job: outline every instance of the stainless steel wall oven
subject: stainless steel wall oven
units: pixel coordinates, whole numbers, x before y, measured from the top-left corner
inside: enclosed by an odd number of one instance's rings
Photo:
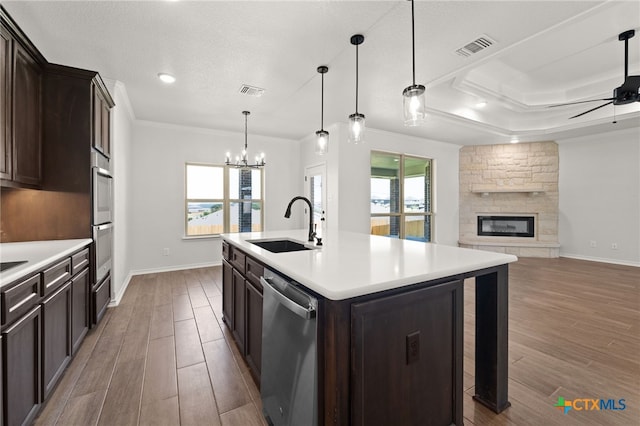
[[[94,241],[93,246],[93,285],[91,293],[92,322],[96,324],[104,313],[111,298],[110,282],[111,278],[113,238],[113,178],[110,171],[109,159],[96,151],[92,151],[92,236]]]

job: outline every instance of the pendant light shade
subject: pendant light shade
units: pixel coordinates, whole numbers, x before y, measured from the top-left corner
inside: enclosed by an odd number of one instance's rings
[[[261,155],[256,155],[255,159],[255,163],[250,163],[248,159],[247,131],[247,117],[251,113],[248,111],[242,111],[242,113],[245,117],[245,136],[244,147],[242,150],[240,155],[235,157],[235,162],[231,162],[231,154],[227,151],[226,156],[225,164],[229,166],[233,166],[237,168],[253,168],[258,169],[263,167],[266,165],[265,161],[265,157],[264,153],[259,154]]]
[[[411,4],[412,34],[412,54],[413,76],[413,84],[407,87],[403,91],[403,100],[404,122],[405,126],[416,126],[422,124],[426,116],[425,109],[425,86],[421,85],[415,83],[415,45],[414,4],[413,0],[409,0]]]
[[[364,142],[365,116],[358,112],[358,46],[364,42],[364,36],[357,34],[352,36],[350,40],[351,44],[356,46],[356,96],[355,113],[349,116],[349,122],[348,141],[356,144]]]
[[[323,129],[323,118],[324,96],[324,74],[328,72],[328,66],[319,66],[316,71],[321,74],[322,83],[321,88],[321,126],[320,130],[316,131],[316,146],[315,150],[316,154],[321,155],[328,153],[329,132]]]

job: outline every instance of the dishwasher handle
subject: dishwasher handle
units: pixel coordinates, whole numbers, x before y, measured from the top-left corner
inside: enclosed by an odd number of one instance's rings
[[[260,280],[264,288],[265,287],[269,287],[277,301],[282,305],[292,312],[301,317],[307,320],[313,319],[315,317],[316,313],[314,306],[303,306],[298,303],[285,295],[275,286],[271,284],[269,279],[265,279],[264,277],[260,277]]]

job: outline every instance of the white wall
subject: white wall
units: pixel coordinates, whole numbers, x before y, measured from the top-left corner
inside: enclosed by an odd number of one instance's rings
[[[137,121],[134,125],[133,149],[131,155],[131,187],[132,197],[129,206],[131,213],[130,237],[131,269],[135,272],[167,270],[217,264],[221,262],[221,242],[220,238],[184,239],[184,216],[185,200],[184,175],[186,162],[223,164],[226,151],[233,153],[239,152],[244,142],[244,134],[176,126],[151,122]],[[248,142],[249,154],[264,151],[266,155],[265,180],[265,230],[273,230],[299,228],[301,223],[283,218],[286,206],[291,197],[302,192],[299,141],[253,135],[249,132]],[[170,256],[163,256],[163,248],[169,248]]]
[[[636,128],[601,134],[558,141],[560,161],[559,179],[560,209],[559,228],[560,252],[561,256],[572,257],[640,266],[640,128]],[[612,243],[617,244],[618,250],[611,249]],[[596,247],[590,247],[590,241],[595,241]]]
[[[435,160],[435,174],[434,209],[435,213],[434,242],[448,245],[457,246],[458,234],[458,155],[460,146],[452,144],[403,135],[367,128],[364,144],[354,145],[347,142],[347,124],[339,123],[327,128],[331,136],[328,155],[319,156],[314,153],[314,134],[302,140],[302,161],[305,167],[323,162],[327,162],[327,186],[328,190],[327,227],[331,230],[335,229],[365,233],[370,233],[370,152],[374,150],[401,153],[431,158]]]
[[[120,300],[130,279],[131,263],[131,257],[129,236],[130,210],[130,179],[131,161],[132,127],[135,119],[125,87],[120,81],[104,80],[115,102],[115,106],[112,111],[111,120],[112,141],[110,166],[114,179],[113,195],[114,205],[113,260],[112,258],[111,295],[112,301],[117,304]]]

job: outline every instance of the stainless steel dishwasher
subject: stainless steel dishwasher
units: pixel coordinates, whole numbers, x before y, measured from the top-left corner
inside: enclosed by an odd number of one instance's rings
[[[295,283],[265,268],[261,281],[263,285],[263,318],[262,341],[261,394],[264,415],[269,425],[280,426],[315,426],[317,422],[317,371],[316,350],[317,324],[316,319],[317,299],[304,291]]]

